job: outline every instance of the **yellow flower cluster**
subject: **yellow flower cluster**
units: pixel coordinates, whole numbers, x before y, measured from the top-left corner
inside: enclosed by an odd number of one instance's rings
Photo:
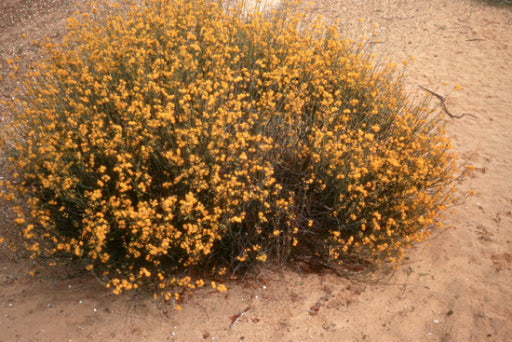
[[[184,271],[208,268],[221,275],[228,271],[236,273],[256,262],[279,260],[301,253],[340,261],[398,257],[410,243],[424,238],[451,197],[448,191],[453,172],[451,153],[440,122],[426,109],[408,105],[399,83],[392,82],[393,68],[377,68],[334,28],[317,22],[307,26],[301,24],[301,16],[289,13],[245,14],[241,9],[224,8],[220,2],[193,0],[148,0],[142,4],[100,15],[82,15],[69,20],[69,33],[61,43],[45,42],[47,56],[25,79],[24,100],[11,103],[17,118],[11,130],[15,146],[8,151],[20,182],[10,186],[20,198],[28,198],[29,212],[19,211],[18,224],[30,223],[25,230],[29,249],[38,252],[44,239],[47,253],[66,252],[88,260],[87,269],[102,268],[116,294],[152,281],[166,299],[180,300],[175,288],[194,288],[206,285],[202,279],[182,275]],[[225,286],[212,282],[213,287],[225,292]]]

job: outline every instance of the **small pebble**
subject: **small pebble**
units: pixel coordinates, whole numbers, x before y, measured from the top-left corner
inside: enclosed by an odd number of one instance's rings
[[[98,311],[97,308],[92,309],[95,311],[93,312],[97,312]]]
[[[432,321],[437,324],[438,322],[439,324],[439,320],[436,319]]]
[[[13,303],[9,303],[8,305],[9,307],[13,307]]]

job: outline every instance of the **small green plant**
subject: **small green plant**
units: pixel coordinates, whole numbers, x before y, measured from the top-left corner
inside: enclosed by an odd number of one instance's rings
[[[4,196],[24,204],[16,207],[18,224],[22,225],[28,249],[34,253],[72,254],[87,261],[87,268],[102,272],[116,293],[150,283],[167,299],[179,299],[178,288],[205,286],[205,275],[237,275],[264,261],[282,262],[290,258],[308,257],[348,264],[400,260],[406,247],[425,238],[437,223],[440,212],[452,201],[453,157],[440,119],[426,108],[409,105],[391,66],[377,67],[350,41],[342,39],[337,29],[318,22],[304,26],[300,15],[281,12],[243,14],[242,9],[229,9],[214,1],[184,0],[150,0],[110,14],[94,11],[69,19],[69,32],[62,42],[44,42],[45,56],[25,78],[19,98],[11,103],[15,121],[2,141],[16,179]],[[211,282],[212,286],[224,292],[226,286]]]

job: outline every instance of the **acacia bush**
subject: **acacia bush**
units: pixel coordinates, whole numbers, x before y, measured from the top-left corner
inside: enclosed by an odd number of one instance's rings
[[[409,104],[392,66],[377,66],[351,41],[342,39],[337,28],[317,23],[305,25],[299,15],[282,12],[244,14],[242,9],[227,8],[216,1],[188,0],[149,0],[122,10],[85,13],[69,20],[69,34],[60,42],[44,42],[45,56],[24,78],[20,95],[11,105],[15,121],[2,141],[15,177],[3,195],[19,203],[17,223],[22,225],[28,249],[37,254],[73,254],[105,277],[116,293],[150,283],[167,299],[178,298],[177,289],[200,287],[214,275],[237,275],[264,261],[283,262],[291,258],[313,258],[326,262],[374,264],[378,260],[397,261],[412,242],[423,240],[436,225],[439,215],[452,198],[453,158],[441,119],[426,108]],[[222,292],[226,287],[212,283]]]

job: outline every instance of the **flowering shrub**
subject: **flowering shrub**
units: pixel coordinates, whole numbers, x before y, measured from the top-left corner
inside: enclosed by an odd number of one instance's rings
[[[240,274],[256,263],[302,257],[349,263],[399,259],[407,246],[426,237],[451,197],[449,190],[453,172],[452,157],[440,120],[427,109],[409,105],[391,66],[377,68],[334,28],[317,23],[304,27],[297,15],[246,13],[224,8],[216,1],[188,0],[153,0],[110,14],[92,12],[69,20],[69,33],[61,43],[45,42],[46,56],[24,80],[23,100],[10,103],[16,119],[3,143],[17,181],[10,184],[11,194],[5,195],[28,203],[28,211],[17,206],[17,223],[23,225],[28,249],[37,253],[70,253],[88,261],[88,268],[101,270],[116,293],[149,283],[156,284],[166,299],[177,298],[176,288],[205,286],[201,272]],[[222,291],[226,287],[212,284]]]

